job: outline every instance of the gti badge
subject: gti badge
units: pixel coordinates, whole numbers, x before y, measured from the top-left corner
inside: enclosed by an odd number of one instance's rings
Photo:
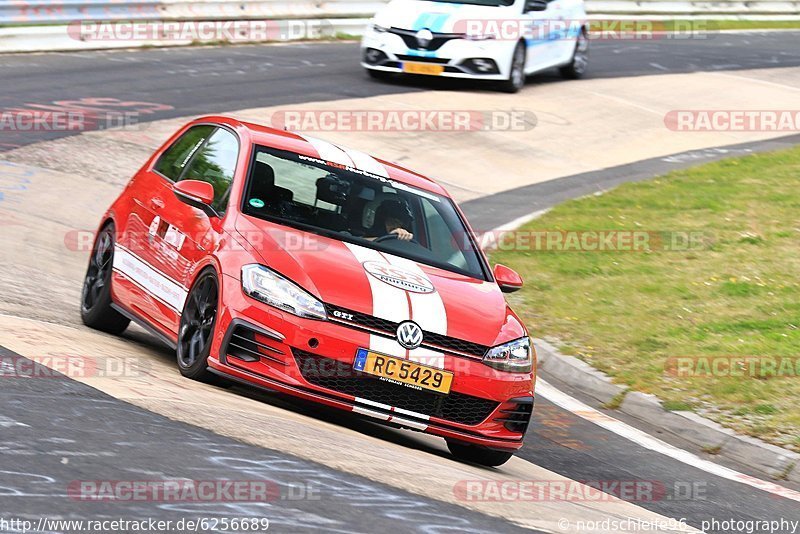
[[[411,321],[406,321],[399,324],[396,334],[399,344],[404,348],[410,350],[416,349],[422,344],[423,338],[423,332],[419,325]]]
[[[416,33],[416,39],[418,43],[420,48],[427,48],[430,44],[434,37],[433,33],[427,28],[421,30]]]

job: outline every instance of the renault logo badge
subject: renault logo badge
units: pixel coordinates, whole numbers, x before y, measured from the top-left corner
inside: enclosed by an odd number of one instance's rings
[[[428,29],[422,29],[416,33],[416,39],[418,43],[421,48],[427,48],[432,41],[434,37],[433,33]]]

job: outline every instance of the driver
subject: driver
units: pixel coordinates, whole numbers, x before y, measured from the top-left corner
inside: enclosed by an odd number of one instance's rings
[[[384,200],[376,210],[375,215],[374,222],[370,232],[373,237],[367,237],[370,241],[386,235],[396,235],[398,240],[407,241],[412,240],[414,236],[407,228],[413,227],[413,216],[407,203],[401,200]]]

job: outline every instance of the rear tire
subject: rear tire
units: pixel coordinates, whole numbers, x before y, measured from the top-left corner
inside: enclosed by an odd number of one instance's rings
[[[207,269],[201,273],[195,281],[187,297],[186,304],[181,316],[177,346],[177,361],[179,370],[182,375],[188,378],[208,383],[218,383],[220,379],[208,370],[208,362],[218,313],[219,299],[219,285],[216,273],[213,269]]]
[[[519,42],[516,47],[513,54],[508,79],[504,81],[499,85],[499,89],[504,92],[511,93],[517,93],[524,87],[526,80],[525,67],[527,51],[524,42]]]
[[[588,67],[589,49],[589,42],[587,33],[585,28],[583,28],[577,39],[575,49],[570,63],[559,68],[560,75],[567,79],[579,79],[584,75]]]
[[[99,233],[95,240],[84,281],[81,297],[81,316],[83,323],[91,328],[115,335],[120,335],[128,326],[131,321],[112,308],[111,290],[115,235],[115,227],[113,223],[108,223]]]
[[[448,447],[453,456],[460,460],[488,467],[496,467],[505,463],[513,456],[512,452],[499,451],[449,440],[447,440]]]

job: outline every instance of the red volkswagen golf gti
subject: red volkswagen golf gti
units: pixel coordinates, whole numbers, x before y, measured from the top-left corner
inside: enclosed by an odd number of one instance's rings
[[[205,117],[183,127],[141,168],[101,220],[83,287],[81,309],[87,326],[119,334],[134,320],[176,349],[178,368],[185,377],[208,381],[226,379],[288,394],[367,416],[394,426],[418,430],[444,437],[455,457],[492,467],[506,462],[520,446],[532,415],[535,354],[525,328],[502,296],[521,287],[520,276],[504,266],[490,268],[459,208],[439,184],[414,172],[322,140],[221,117]]]

